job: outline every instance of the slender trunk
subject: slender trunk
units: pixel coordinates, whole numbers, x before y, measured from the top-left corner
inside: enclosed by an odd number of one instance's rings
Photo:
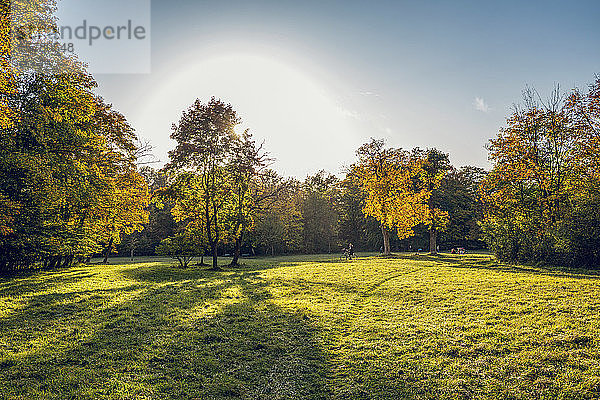
[[[213,211],[214,225],[214,234],[213,257],[213,267],[214,271],[219,269],[218,264],[218,254],[217,247],[219,242],[220,234],[218,220],[218,212],[216,203],[213,201],[212,207]]]
[[[205,221],[206,235],[208,242],[210,245],[211,253],[213,258],[212,269],[214,270],[218,270],[217,259],[217,254],[218,232],[215,231],[213,236],[212,228],[213,224],[212,217],[216,218],[216,215],[211,216],[210,211],[211,210],[210,203],[211,199],[208,190],[204,197],[205,204],[204,209],[205,216],[206,220]],[[209,182],[210,176],[206,176],[202,179],[205,179],[205,187],[209,187],[210,180]],[[216,220],[215,223],[216,226]]]
[[[213,270],[217,270],[219,269],[218,264],[217,244],[216,242],[211,245],[212,258],[213,260],[212,264],[212,268]]]
[[[271,245],[271,256],[274,257],[274,245]]]
[[[429,233],[430,237],[430,254],[437,254],[437,233],[436,228],[432,226]]]
[[[240,237],[236,237],[235,242],[235,247],[232,260],[230,264],[231,266],[235,266],[239,265],[238,263],[241,252],[241,248],[242,238],[240,234]]]
[[[113,238],[111,237],[105,251],[103,263],[106,264],[113,245]]]
[[[383,254],[387,256],[391,254],[390,245],[390,237],[389,232],[382,224],[381,229],[383,237]]]
[[[237,217],[237,223],[234,232],[238,233],[235,238],[235,247],[232,260],[230,264],[232,266],[237,266],[241,251],[241,247],[244,229],[243,216],[243,206],[245,193],[240,186],[238,189],[238,199],[239,199],[237,207],[238,214]]]

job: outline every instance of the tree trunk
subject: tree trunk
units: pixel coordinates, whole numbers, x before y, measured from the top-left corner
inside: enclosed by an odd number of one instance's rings
[[[217,243],[213,243],[215,244],[211,245],[212,257],[213,261],[212,264],[212,268],[213,270],[217,270],[219,269],[218,264],[218,258],[217,247]]]
[[[387,256],[391,254],[390,245],[390,237],[389,232],[382,224],[381,229],[383,237],[383,253],[386,257]]]
[[[240,256],[242,239],[241,237],[236,237],[235,242],[235,249],[234,249],[232,261],[231,260],[230,266],[235,266],[239,265],[238,262]]]
[[[432,226],[429,233],[430,235],[430,254],[437,254],[437,233],[436,228]]]
[[[108,244],[105,252],[104,257],[103,263],[106,264],[107,264],[109,255],[111,251],[113,244],[113,238],[111,237]]]

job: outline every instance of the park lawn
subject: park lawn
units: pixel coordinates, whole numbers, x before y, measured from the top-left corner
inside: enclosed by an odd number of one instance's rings
[[[169,260],[149,260],[143,263],[103,266],[95,265],[0,279],[0,399],[231,399],[587,399],[600,398],[600,276],[590,273],[566,273],[533,268],[498,265],[485,255],[403,256],[387,259],[371,256],[344,263],[333,256],[286,257],[244,260],[245,266],[214,272],[197,266],[182,270]]]

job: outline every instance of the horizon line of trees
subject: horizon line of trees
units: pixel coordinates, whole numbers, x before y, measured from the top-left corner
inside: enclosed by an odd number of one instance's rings
[[[243,241],[237,240],[231,229],[237,222],[234,214],[223,213],[222,240],[217,246],[218,255],[228,255],[237,261],[236,254],[257,255],[272,255],[306,253],[336,253],[351,242],[357,251],[385,252],[381,225],[377,219],[363,212],[366,196],[355,176],[350,174],[341,179],[323,170],[300,181],[294,178],[285,179],[269,168],[255,178],[253,193],[262,194],[259,202],[245,213],[251,221]],[[142,232],[137,232],[123,240],[118,250],[119,255],[128,256],[133,249],[136,255],[173,255],[181,253],[212,256],[213,250],[209,243],[202,240],[199,226],[204,226],[204,217],[193,220],[202,204],[189,190],[190,186],[188,171],[169,183],[167,170],[156,171],[146,167],[142,173],[151,181],[151,189],[155,200],[150,207],[150,222]],[[447,211],[448,219],[435,248],[446,249],[457,247],[476,249],[486,248],[476,217],[482,210],[476,187],[486,172],[476,167],[464,167],[459,169],[451,168],[444,177],[436,194],[435,204]],[[390,251],[430,250],[430,230],[424,221],[414,226],[413,235],[400,236],[395,229],[385,229]],[[165,237],[169,237],[167,249],[160,243]],[[193,246],[184,251],[186,243],[194,242]]]
[[[437,236],[442,233],[443,245],[453,240],[458,245],[484,247],[475,217],[481,202],[476,189],[485,172],[472,166],[457,170],[451,166],[447,155],[435,149],[423,150],[416,148],[411,151],[386,148],[383,141],[374,139],[357,150],[358,159],[342,180],[324,170],[303,181],[279,176],[270,166],[272,160],[261,145],[257,145],[248,129],[239,135],[235,128],[241,122],[232,106],[214,97],[206,103],[196,100],[173,126],[171,138],[177,142],[175,149],[169,153],[170,161],[158,172],[147,167],[145,172],[152,188],[151,226],[148,231],[135,234],[125,241],[130,252],[174,256],[185,267],[194,256],[212,257],[212,268],[217,269],[218,254],[231,254],[231,266],[237,265],[242,251],[252,254],[265,254],[335,252],[353,242],[355,249],[377,251],[389,256],[392,249],[391,237],[396,249],[425,248],[423,244],[411,237],[417,233],[429,236],[429,251],[436,254],[438,248]],[[471,210],[472,214],[450,219],[458,210]],[[445,237],[443,233],[449,226],[452,233]]]
[[[437,149],[405,149],[388,147],[383,140],[373,139],[356,149],[356,160],[341,179],[323,170],[301,181],[280,176],[271,167],[273,159],[248,131],[238,133],[239,118],[232,106],[214,97],[205,103],[197,99],[173,126],[171,137],[177,142],[164,168],[156,170],[142,164],[150,148],[141,143],[126,118],[94,92],[97,83],[76,58],[59,52],[41,52],[35,56],[36,68],[11,62],[10,7],[2,2],[0,18],[0,271],[64,267],[101,255],[106,263],[111,253],[174,256],[184,268],[195,257],[210,257],[212,269],[218,269],[217,256],[229,253],[232,265],[237,265],[242,254],[271,254],[335,252],[352,243],[357,250],[379,251],[386,256],[396,251],[427,249],[431,253],[452,247],[481,248],[488,246],[500,260],[514,262],[541,262],[592,268],[600,263],[600,76],[586,89],[564,94],[557,88],[546,101],[532,88],[524,91],[524,104],[515,109],[488,148],[493,167],[489,172],[470,166],[453,168],[447,154]],[[35,24],[53,24],[51,0],[35,0],[30,8],[19,9],[21,19]]]

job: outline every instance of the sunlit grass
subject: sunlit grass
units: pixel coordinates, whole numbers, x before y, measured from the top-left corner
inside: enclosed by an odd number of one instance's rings
[[[143,259],[141,264],[118,260],[107,266],[93,265],[0,280],[0,398],[47,399],[116,399],[209,398],[288,399],[321,398],[355,399],[442,398],[520,399],[541,398],[585,399],[600,398],[600,279],[592,273],[564,273],[532,268],[497,265],[489,256],[401,256],[390,259],[370,257],[342,263],[335,255],[247,259],[243,267],[214,272],[196,266],[182,271],[168,260]]]

